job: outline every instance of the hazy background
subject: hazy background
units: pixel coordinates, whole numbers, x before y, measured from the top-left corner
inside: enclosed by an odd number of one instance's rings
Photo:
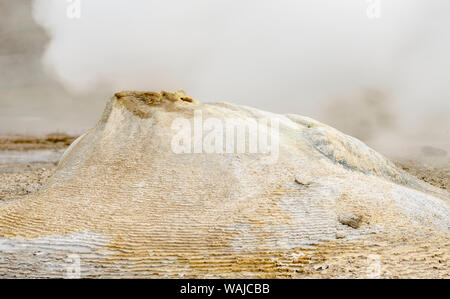
[[[0,0],[0,134],[18,133],[41,134],[57,131],[79,134],[95,124],[103,109],[106,98],[121,89],[166,90],[184,89],[190,96],[204,102],[227,101],[282,113],[294,113],[313,117],[359,138],[387,155],[404,155],[423,150],[425,146],[450,151],[450,0],[380,0],[379,11],[376,5],[378,1],[354,0],[239,0],[166,0],[162,1],[140,0],[17,0]]]

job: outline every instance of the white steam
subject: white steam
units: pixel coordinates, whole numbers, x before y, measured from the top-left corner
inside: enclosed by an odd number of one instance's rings
[[[86,93],[105,85],[112,89],[174,90],[182,88],[201,101],[230,101],[273,111],[295,113],[312,116],[339,126],[341,120],[333,118],[327,107],[335,107],[338,98],[347,98],[342,103],[356,118],[360,111],[353,109],[352,99],[359,104],[361,91],[367,89],[382,93],[396,124],[381,133],[398,135],[446,147],[450,138],[450,17],[450,2],[445,0],[381,0],[380,18],[370,18],[367,14],[368,7],[378,1],[354,0],[237,0],[81,0],[80,18],[72,19],[67,16],[67,9],[77,1],[35,0],[34,18],[48,31],[52,39],[44,57],[45,66],[71,91]],[[358,109],[366,109],[358,104]]]

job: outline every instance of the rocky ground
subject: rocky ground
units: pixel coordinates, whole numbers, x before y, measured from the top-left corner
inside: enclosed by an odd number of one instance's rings
[[[450,163],[445,163],[441,165],[430,165],[418,160],[403,160],[400,162],[396,162],[397,166],[424,181],[439,188],[446,190],[450,192]]]
[[[8,136],[0,139],[0,202],[17,199],[37,191],[44,185],[46,181],[52,174],[56,168],[58,161],[65,149],[76,137],[57,133],[44,136],[46,137],[20,136]]]

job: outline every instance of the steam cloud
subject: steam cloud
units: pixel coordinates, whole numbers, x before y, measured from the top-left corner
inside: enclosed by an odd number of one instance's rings
[[[36,21],[46,29],[52,38],[43,59],[49,71],[74,93],[88,93],[99,88],[158,90],[174,90],[182,88],[201,101],[230,101],[277,112],[294,113],[315,117],[372,142],[386,145],[387,141],[400,137],[449,149],[450,131],[450,17],[450,2],[445,0],[381,0],[380,18],[369,18],[366,10],[377,1],[353,0],[338,1],[334,0],[245,0],[241,1],[219,0],[167,0],[161,1],[139,0],[81,0],[80,18],[71,19],[67,15],[67,9],[73,2],[54,0],[35,0],[34,13]],[[347,128],[345,121],[350,118],[358,121]],[[377,127],[376,135],[370,131]],[[364,126],[368,127],[369,133],[363,130]]]

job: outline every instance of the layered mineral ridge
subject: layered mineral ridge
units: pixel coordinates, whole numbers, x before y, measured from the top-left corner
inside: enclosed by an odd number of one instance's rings
[[[56,172],[42,190],[22,199],[0,204],[0,277],[154,277],[158,278],[267,277],[449,277],[449,194],[417,179],[398,169],[395,165],[360,141],[312,119],[296,115],[280,115],[227,103],[204,104],[186,96],[183,92],[127,92],[119,92],[108,101],[103,115],[97,125],[74,142],[63,156]],[[266,132],[272,143],[271,152],[249,151],[251,140],[249,132],[245,143],[247,150],[212,152],[194,140],[191,144],[178,147],[198,130],[198,114],[203,125],[210,120],[224,124],[229,119],[270,119]],[[221,136],[218,124],[215,136]],[[201,142],[208,138],[204,130]],[[193,125],[187,129],[181,126],[188,123]]]

